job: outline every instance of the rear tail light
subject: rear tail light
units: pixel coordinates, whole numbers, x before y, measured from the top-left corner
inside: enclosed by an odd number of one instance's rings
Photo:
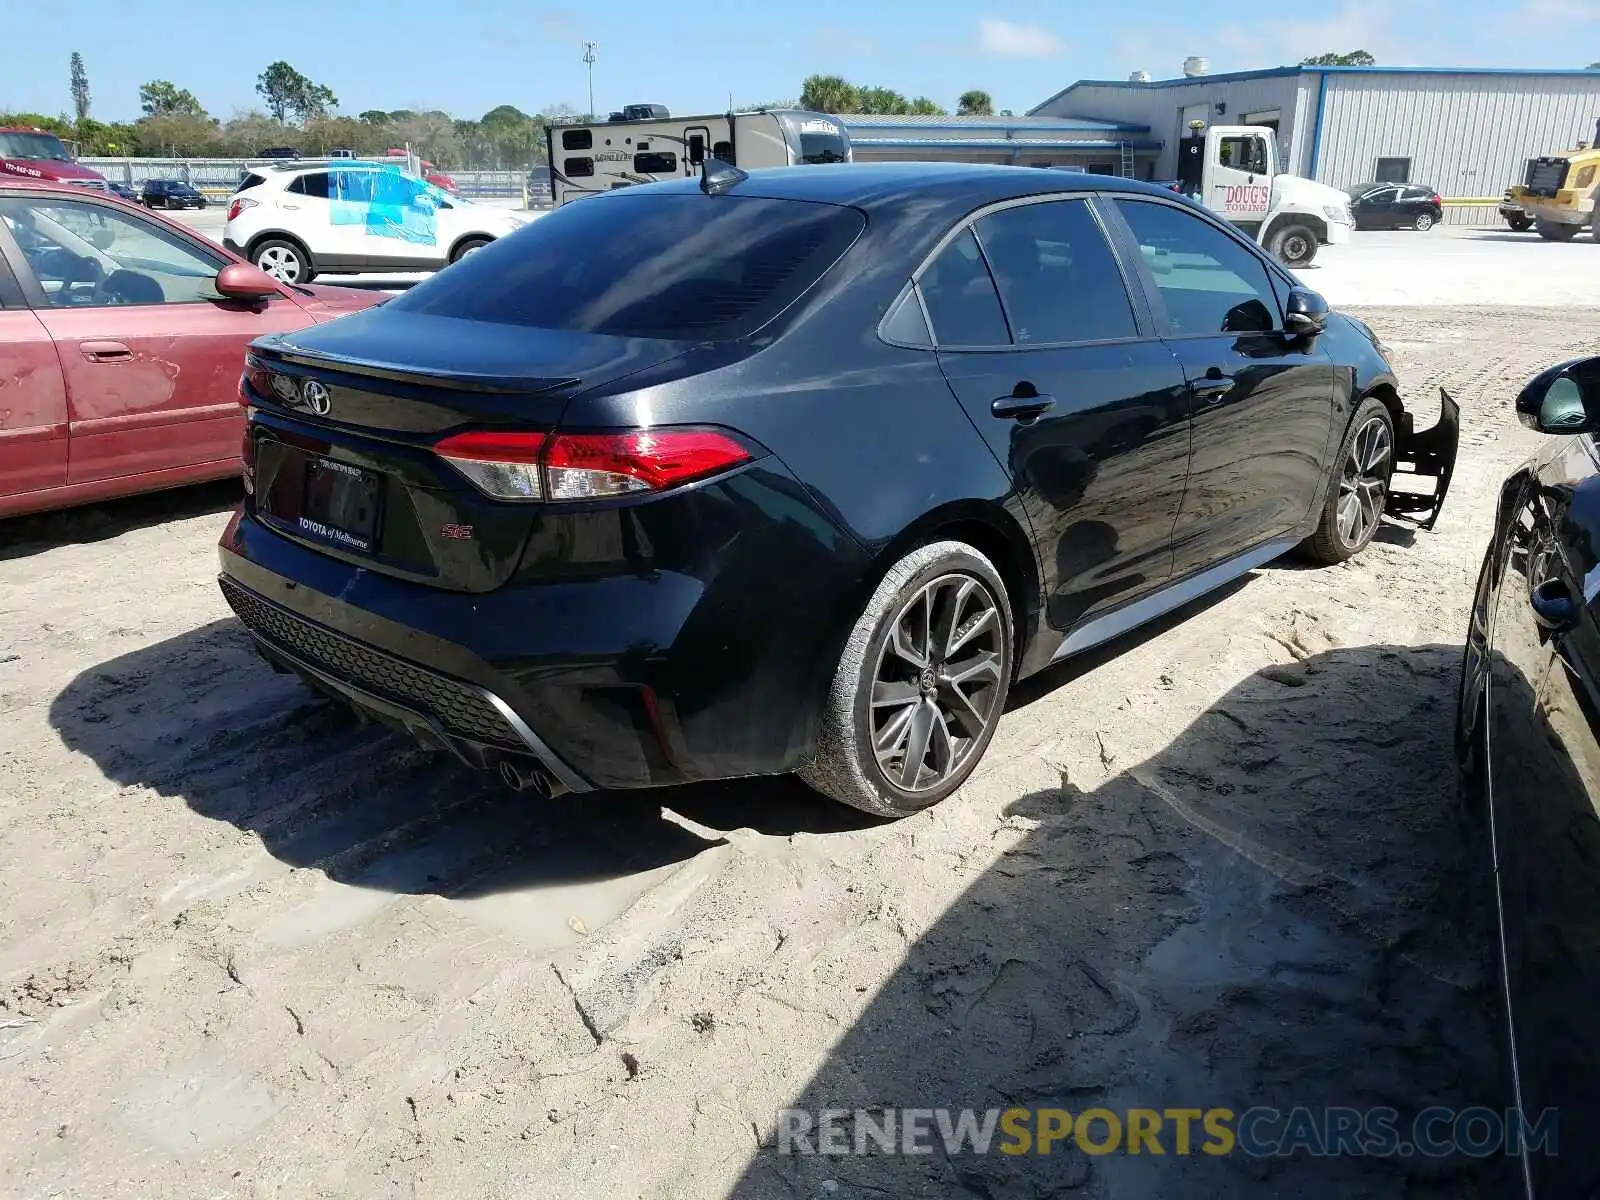
[[[484,493],[501,500],[579,501],[656,492],[726,471],[751,460],[751,452],[727,435],[709,430],[653,430],[610,434],[556,435],[528,432],[470,432],[447,437],[434,449]]]
[[[498,499],[513,500],[538,500],[544,496],[539,461],[548,438],[543,433],[495,432],[469,432],[448,437],[436,445],[435,450],[483,492]]]
[[[236,219],[246,210],[257,206],[258,202],[252,199],[241,197],[236,197],[231,201],[225,218],[230,222]]]

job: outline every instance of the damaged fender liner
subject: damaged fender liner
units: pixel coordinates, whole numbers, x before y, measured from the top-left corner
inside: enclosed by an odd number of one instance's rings
[[[1385,512],[1429,532],[1433,529],[1450,485],[1459,445],[1460,427],[1460,407],[1447,392],[1440,388],[1440,418],[1434,426],[1420,432],[1414,430],[1412,413],[1402,412],[1396,434],[1395,473],[1435,479],[1435,487],[1432,493],[1397,492],[1391,489],[1385,503]]]

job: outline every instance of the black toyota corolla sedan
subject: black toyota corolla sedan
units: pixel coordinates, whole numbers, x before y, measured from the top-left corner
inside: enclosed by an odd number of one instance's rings
[[[842,165],[747,173],[713,161],[702,178],[632,188],[564,206],[369,313],[253,344],[243,380],[247,499],[222,539],[222,591],[271,662],[520,786],[576,792],[794,771],[832,797],[886,816],[918,811],[954,791],[984,754],[1013,682],[1141,624],[1297,547],[1330,564],[1366,547],[1385,509],[1430,524],[1447,487],[1459,425],[1448,397],[1438,426],[1415,432],[1382,347],[1366,325],[1335,314],[1229,226],[1167,191],[1121,179],[954,164]],[[1395,469],[1433,477],[1408,495],[1389,489]]]
[[[1593,1013],[1600,993],[1600,460],[1594,438],[1600,431],[1600,357],[1560,364],[1536,377],[1517,399],[1518,416],[1529,426],[1557,436],[1507,479],[1500,493],[1494,531],[1481,569],[1470,620],[1462,678],[1457,741],[1469,811],[1478,821],[1499,917],[1501,984],[1511,1075],[1529,1150],[1523,1160],[1529,1196],[1590,1198],[1600,1192],[1600,1032]]]

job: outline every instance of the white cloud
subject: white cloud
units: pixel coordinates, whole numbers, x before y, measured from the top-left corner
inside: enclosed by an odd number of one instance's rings
[[[1017,23],[995,18],[982,18],[979,23],[981,46],[988,54],[1005,57],[1052,57],[1060,54],[1068,47],[1065,41],[1038,25]]]
[[[1218,41],[1238,59],[1261,65],[1293,65],[1303,58],[1329,52],[1342,53],[1363,49],[1372,53],[1381,65],[1416,65],[1391,36],[1387,9],[1370,3],[1352,2],[1326,13],[1321,19],[1264,20],[1247,26],[1229,25],[1218,30]],[[1576,2],[1572,0],[1548,0],[1548,2]]]
[[[1582,22],[1594,22],[1600,15],[1600,7],[1592,0],[1530,0],[1525,4],[1523,12],[1528,16],[1537,19],[1549,19]]]

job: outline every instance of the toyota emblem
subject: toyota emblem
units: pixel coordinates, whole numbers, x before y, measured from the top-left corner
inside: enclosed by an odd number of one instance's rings
[[[303,384],[302,395],[305,406],[316,415],[327,415],[331,408],[331,399],[328,389],[318,381],[308,380]]]

